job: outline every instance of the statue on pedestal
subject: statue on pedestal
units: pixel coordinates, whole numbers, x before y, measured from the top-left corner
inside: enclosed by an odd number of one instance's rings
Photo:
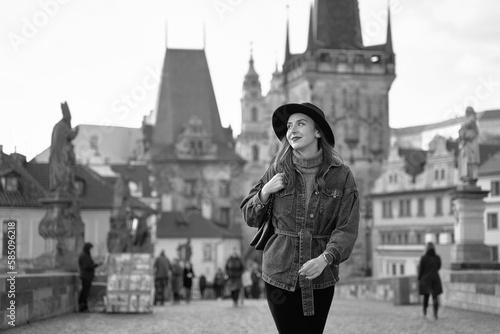
[[[76,269],[78,255],[83,246],[84,232],[84,226],[81,216],[75,188],[75,174],[76,160],[72,141],[78,133],[78,128],[71,129],[71,115],[67,102],[61,104],[63,118],[53,128],[49,162],[49,196],[40,200],[48,210],[39,225],[39,233],[46,241],[46,252],[39,258],[38,263],[41,267]]]
[[[464,185],[469,185],[474,186],[478,178],[478,171],[480,159],[479,154],[479,132],[475,110],[471,107],[467,107],[466,112],[466,119],[459,131],[459,156],[458,160],[459,176]]]
[[[49,166],[49,190],[52,192],[61,193],[65,193],[70,195],[74,195],[74,170],[76,162],[72,140],[78,135],[78,127],[71,129],[71,116],[68,105],[65,101],[61,106],[63,117],[53,128],[50,151]]]

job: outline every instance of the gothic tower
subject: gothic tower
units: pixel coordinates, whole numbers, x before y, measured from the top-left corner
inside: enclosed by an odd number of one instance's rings
[[[156,111],[156,119],[152,129],[151,158],[152,172],[156,180],[156,190],[161,196],[162,212],[171,212],[196,213],[221,225],[227,227],[234,223],[234,217],[240,217],[234,189],[234,177],[242,168],[244,160],[236,154],[231,128],[222,127],[206,57],[205,50],[168,49],[164,61]]]

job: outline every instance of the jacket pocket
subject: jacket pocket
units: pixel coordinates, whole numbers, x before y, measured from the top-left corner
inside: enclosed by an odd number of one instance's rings
[[[324,217],[331,218],[335,215],[338,211],[343,194],[339,189],[333,188],[327,188],[322,191],[321,196],[320,214]]]
[[[292,212],[293,206],[295,189],[288,190],[284,189],[277,192],[275,196],[273,207],[273,214],[277,217],[282,217],[288,215]]]

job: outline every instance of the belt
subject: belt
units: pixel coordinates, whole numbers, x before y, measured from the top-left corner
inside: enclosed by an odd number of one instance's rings
[[[299,238],[299,263],[301,267],[305,262],[311,259],[312,239],[328,239],[332,236],[328,235],[312,235],[309,230],[301,229],[300,232],[294,232],[277,229],[275,229],[275,233],[296,238]],[[299,275],[299,285],[301,289],[302,304],[303,310],[303,314],[306,316],[310,316],[314,315],[314,300],[313,293],[312,280],[307,279],[305,276]]]

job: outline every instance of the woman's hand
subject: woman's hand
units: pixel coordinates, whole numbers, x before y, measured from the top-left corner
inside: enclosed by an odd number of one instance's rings
[[[318,257],[310,260],[303,264],[303,265],[299,271],[300,276],[301,275],[306,276],[307,279],[311,280],[319,276],[323,271],[327,264],[322,255]]]
[[[270,195],[284,188],[286,184],[285,182],[285,178],[284,173],[276,173],[271,180],[264,185],[261,191],[261,200],[266,203],[268,199]]]

